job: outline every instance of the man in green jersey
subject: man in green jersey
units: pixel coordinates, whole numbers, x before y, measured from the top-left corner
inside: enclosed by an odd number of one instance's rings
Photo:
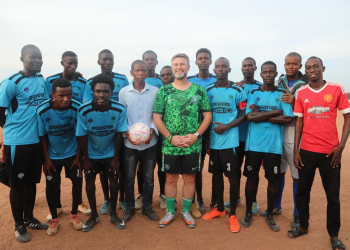
[[[153,122],[164,138],[162,148],[162,171],[166,171],[166,176],[165,193],[168,210],[165,217],[159,222],[159,227],[166,227],[175,217],[175,204],[177,188],[177,181],[180,173],[182,173],[184,181],[183,194],[183,206],[182,217],[189,228],[195,227],[195,222],[190,214],[190,210],[195,190],[195,174],[200,171],[201,165],[202,140],[201,136],[211,124],[212,117],[210,104],[205,89],[201,86],[189,82],[187,78],[187,74],[190,68],[188,55],[181,53],[172,56],[172,71],[175,78],[174,82],[160,88],[156,97],[153,108]],[[204,116],[202,121],[201,114]]]

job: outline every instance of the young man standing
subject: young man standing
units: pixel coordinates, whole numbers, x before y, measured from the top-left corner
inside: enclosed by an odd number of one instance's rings
[[[201,170],[202,135],[206,130],[210,124],[212,119],[211,109],[207,95],[203,87],[189,82],[187,78],[187,73],[190,68],[188,56],[182,53],[172,56],[172,70],[176,80],[173,83],[160,88],[157,94],[153,109],[153,122],[164,138],[162,147],[163,157],[162,170],[166,172],[166,177],[165,192],[168,211],[165,216],[159,223],[159,227],[166,227],[175,217],[175,205],[177,189],[177,181],[180,173],[182,173],[184,181],[183,194],[183,207],[182,216],[187,226],[191,228],[195,227],[195,222],[190,213],[190,208],[192,204],[195,188],[195,174]],[[202,121],[201,114],[204,118]]]
[[[229,62],[226,58],[220,57],[215,63],[214,71],[217,77],[217,82],[209,85],[207,89],[207,94],[212,108],[213,120],[209,130],[209,141],[206,142],[207,151],[210,156],[209,163],[209,172],[213,174],[214,180],[213,186],[216,193],[217,205],[213,210],[202,217],[205,220],[210,220],[217,217],[221,217],[226,215],[223,202],[224,182],[223,177],[223,173],[228,177],[230,184],[230,210],[229,223],[231,232],[239,232],[240,226],[235,213],[237,204],[239,188],[239,183],[240,165],[238,165],[238,153],[239,139],[238,126],[245,121],[245,109],[247,104],[245,92],[239,87],[234,86],[234,83],[228,80],[228,75],[231,70]]]
[[[36,193],[36,183],[40,183],[43,158],[43,154],[39,138],[37,127],[36,108],[45,100],[44,95],[44,87],[45,83],[44,78],[40,73],[43,62],[41,52],[38,47],[31,45],[27,45],[22,48],[20,58],[23,64],[23,70],[6,78],[1,84],[0,89],[0,126],[3,127],[3,131],[5,150],[5,163],[8,179],[10,186],[10,202],[15,224],[14,232],[18,242],[28,242],[31,238],[25,227],[42,230],[46,230],[49,225],[39,222],[33,215]]]
[[[256,179],[258,175],[262,161],[264,161],[265,177],[268,181],[267,195],[268,199],[267,215],[264,219],[272,231],[279,231],[279,225],[274,221],[272,212],[277,195],[277,182],[280,177],[280,168],[283,140],[283,125],[292,122],[293,112],[291,105],[281,102],[282,95],[285,91],[274,86],[275,77],[277,76],[277,68],[274,62],[268,61],[261,65],[261,76],[263,80],[263,85],[257,89],[251,90],[248,99],[247,120],[249,121],[246,145],[246,158],[244,170],[244,174],[247,178],[245,194],[246,198],[246,213],[245,218],[241,221],[242,227],[249,227],[252,220],[252,204],[256,195]]]
[[[50,226],[47,230],[47,235],[52,235],[56,234],[60,224],[59,222],[55,192],[56,185],[60,180],[60,175],[64,165],[65,171],[66,177],[71,179],[72,183],[72,210],[70,216],[70,221],[76,230],[80,230],[83,224],[78,217],[77,213],[82,194],[81,159],[80,150],[77,146],[77,140],[75,134],[77,119],[77,113],[80,103],[72,99],[73,93],[71,82],[63,78],[58,78],[53,81],[51,94],[52,98],[42,103],[37,109],[37,114],[39,134],[44,156],[44,171],[46,178],[46,197],[49,207],[52,216]]]
[[[112,52],[108,49],[104,49],[99,53],[97,62],[101,69],[101,75],[106,75],[112,78],[114,83],[114,87],[112,95],[110,98],[111,99],[118,102],[119,100],[119,93],[122,88],[129,85],[128,80],[125,75],[113,72],[114,60],[114,56]],[[110,201],[109,193],[108,178],[103,169],[100,173],[100,179],[102,188],[104,195],[105,200],[100,210],[100,214],[104,215],[108,214],[111,206]],[[124,192],[123,164],[122,160],[121,158],[120,167],[120,176],[119,174],[120,182],[120,201],[119,205],[125,209]],[[87,86],[84,93],[83,102],[90,101],[94,98],[93,92],[90,87],[90,83],[91,83],[94,77],[87,80]],[[121,149],[123,150],[123,146],[121,145]],[[120,153],[123,155],[123,152]]]
[[[120,149],[122,137],[122,133],[127,131],[125,106],[116,101],[110,99],[114,89],[114,83],[112,78],[104,74],[96,76],[91,82],[90,85],[94,95],[94,99],[80,106],[79,110],[76,134],[79,140],[84,157],[84,168],[86,183],[86,191],[92,214],[88,220],[83,226],[82,231],[86,232],[92,229],[94,225],[100,221],[97,211],[96,206],[95,184],[96,174],[103,170],[107,174],[110,185],[110,210],[109,219],[117,228],[121,229],[125,228],[125,223],[117,216],[116,209],[118,194],[118,178]]]
[[[305,73],[310,81],[309,84],[299,89],[296,95],[294,113],[297,117],[295,129],[294,152],[294,164],[299,170],[299,185],[296,197],[296,204],[299,212],[300,226],[287,232],[288,238],[295,238],[308,233],[310,212],[309,210],[310,194],[317,167],[318,168],[327,198],[327,229],[332,245],[332,249],[341,250],[345,250],[345,247],[338,237],[340,226],[340,203],[339,199],[340,183],[341,157],[347,141],[350,131],[350,105],[347,98],[347,95],[342,85],[324,80],[323,75],[325,68],[321,59],[317,57],[311,57],[306,61],[305,68]],[[343,114],[344,121],[340,143],[336,125],[337,109]]]
[[[124,142],[125,182],[125,188],[127,209],[122,218],[123,221],[130,221],[131,217],[135,214],[135,206],[134,187],[137,163],[141,160],[143,167],[143,179],[145,180],[143,194],[142,214],[143,214],[153,221],[158,220],[158,216],[154,212],[152,206],[151,208],[152,203],[154,184],[154,172],[157,156],[157,149],[158,131],[153,122],[153,115],[152,113],[153,105],[158,89],[155,87],[150,85],[145,82],[146,74],[146,66],[144,62],[140,60],[136,60],[132,64],[130,72],[134,79],[132,84],[122,89],[120,93],[120,102],[125,106],[127,113],[127,126],[128,131],[133,124],[140,122],[146,124],[150,130],[150,137],[143,143],[138,143],[132,140],[129,135],[129,132],[125,132]]]
[[[196,53],[196,59],[195,64],[198,66],[199,72],[197,75],[189,76],[188,79],[191,82],[201,86],[205,89],[207,88],[209,84],[215,83],[217,79],[215,75],[209,72],[209,67],[212,62],[212,55],[210,51],[205,48],[200,48]],[[196,174],[196,183],[197,203],[197,207],[195,204],[195,197],[193,200],[193,204],[191,207],[191,211],[194,217],[201,217],[201,212],[205,212],[205,208],[202,193],[202,171],[206,154],[205,143],[205,139],[202,146],[203,146],[201,157],[202,156],[201,163],[202,161],[201,171]],[[214,207],[216,203],[215,193],[212,187],[211,207]],[[203,135],[204,139],[206,136],[206,132]]]
[[[61,65],[63,66],[63,72],[54,75],[47,78],[45,82],[45,94],[46,98],[52,98],[51,94],[53,81],[59,78],[63,78],[71,82],[72,88],[72,98],[80,103],[84,102],[83,101],[83,96],[86,84],[86,80],[78,75],[77,76],[76,72],[78,65],[78,57],[74,52],[70,51],[65,51],[62,55]],[[60,197],[61,195],[61,191],[60,187],[61,181],[60,174],[59,178],[56,183],[56,189],[55,193],[57,209],[57,213],[59,214],[63,212],[63,208]],[[85,206],[82,201],[82,197],[80,197],[79,201],[78,211],[84,214],[90,214],[91,210]],[[46,219],[47,221],[51,221],[52,216],[53,215],[49,214]]]

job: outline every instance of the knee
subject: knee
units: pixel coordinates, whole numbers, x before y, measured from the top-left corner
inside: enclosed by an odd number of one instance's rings
[[[56,191],[57,183],[59,182],[55,181],[48,181],[47,179],[46,184],[46,189],[55,189]]]
[[[91,189],[95,188],[95,182],[96,176],[90,179],[86,180],[86,189]]]
[[[275,192],[274,193],[278,191],[278,182],[276,181],[269,181],[268,184],[268,188],[271,192]]]
[[[109,180],[110,186],[115,187],[119,187],[118,178],[113,178],[109,176],[109,178],[108,176]]]
[[[214,180],[223,179],[223,175],[221,173],[219,174],[213,174],[213,178]]]
[[[238,178],[229,178],[230,185],[238,185],[239,183]]]
[[[246,182],[246,187],[248,190],[252,190],[256,188],[256,178],[248,178]]]
[[[194,185],[196,181],[196,176],[194,175],[183,175],[184,179],[184,182],[189,185]]]
[[[166,177],[166,183],[169,185],[175,185],[177,182],[177,175],[175,175],[167,174]]]

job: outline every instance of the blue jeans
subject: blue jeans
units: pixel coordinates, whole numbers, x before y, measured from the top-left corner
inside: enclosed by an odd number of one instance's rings
[[[143,207],[147,207],[152,205],[152,201],[154,185],[154,171],[156,163],[157,153],[157,144],[147,149],[140,151],[136,149],[132,149],[124,146],[124,160],[125,182],[125,196],[126,200],[127,208],[134,208],[135,206],[134,186],[135,182],[137,164],[140,159],[143,164],[143,176],[144,180],[143,199]]]

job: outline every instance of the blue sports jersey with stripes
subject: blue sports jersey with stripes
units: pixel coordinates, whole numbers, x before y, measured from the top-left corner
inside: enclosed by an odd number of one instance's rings
[[[163,81],[162,83],[160,75],[156,74],[156,78],[151,78],[147,77],[145,80],[147,84],[151,85],[158,88],[158,89],[163,86],[164,86]]]
[[[211,84],[217,81],[217,79],[215,75],[212,74],[211,73],[209,78],[203,79],[198,76],[198,74],[196,75],[190,76],[188,77],[188,81],[189,81],[196,84],[200,85],[205,89]]]

